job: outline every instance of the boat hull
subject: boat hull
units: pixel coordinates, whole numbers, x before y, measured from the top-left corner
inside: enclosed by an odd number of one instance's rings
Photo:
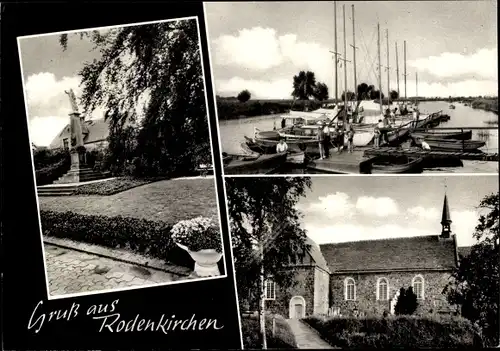
[[[377,156],[360,163],[360,173],[369,174],[413,174],[422,173],[423,169],[423,157],[416,157],[412,158],[407,156],[393,157]]]
[[[286,162],[292,164],[303,165],[305,162],[305,153],[303,152],[289,152],[287,155],[287,157]]]
[[[469,130],[468,131],[460,132],[439,132],[433,131],[421,132],[417,132],[411,134],[415,138],[421,137],[425,139],[445,139],[466,140],[470,140],[472,137],[472,132],[473,131]]]
[[[461,140],[445,139],[434,139],[436,140],[430,139],[432,140],[426,140],[427,144],[429,145],[431,150],[441,151],[472,152],[478,152],[481,147],[485,146],[486,143],[483,141],[470,140],[466,141],[465,140],[459,141]]]
[[[279,154],[275,154],[261,155],[254,159],[240,160],[242,159],[230,159],[225,162],[224,169],[224,174],[228,175],[249,174],[268,174],[272,173],[282,166],[286,162],[287,156],[286,152]]]

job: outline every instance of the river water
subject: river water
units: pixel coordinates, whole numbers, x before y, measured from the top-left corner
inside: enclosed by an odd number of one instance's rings
[[[434,102],[421,102],[419,106],[422,113],[430,113],[442,110],[446,114],[450,115],[451,119],[447,122],[442,122],[438,127],[492,127],[488,130],[473,130],[473,134],[472,139],[485,141],[486,145],[481,149],[485,152],[494,153],[498,153],[498,124],[493,125],[487,123],[493,121],[498,121],[498,116],[494,113],[472,108],[459,103],[455,103],[455,109],[449,109],[449,103],[442,101]],[[262,130],[272,130],[275,122],[279,129],[281,121],[280,114],[230,120],[226,120],[219,121],[219,126],[221,145],[222,151],[235,154],[241,153],[241,145],[244,141],[244,136],[252,137],[254,132],[255,127]],[[439,169],[424,170],[424,173],[498,173],[498,163],[494,162],[463,160],[463,167],[450,167]],[[303,170],[294,170],[288,168],[281,173],[303,173]]]

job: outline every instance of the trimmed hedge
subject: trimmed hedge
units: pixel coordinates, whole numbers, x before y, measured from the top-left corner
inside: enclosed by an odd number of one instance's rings
[[[62,159],[54,164],[35,171],[36,182],[37,186],[45,185],[53,183],[56,180],[69,170],[70,166],[70,159]]]
[[[281,315],[266,314],[266,339],[268,348],[278,348],[285,349],[296,348],[296,340],[287,322]],[[262,349],[259,319],[258,313],[253,314],[242,314],[241,319],[241,325],[244,345],[244,349]],[[275,336],[272,335],[272,324],[273,316],[275,319]]]
[[[314,317],[309,317],[303,320],[320,333],[321,337],[333,346],[345,348],[384,348],[395,347],[412,348],[416,347],[421,348],[440,348],[470,346],[482,346],[479,330],[466,319],[459,317],[435,317],[431,316],[425,317],[404,316],[392,317],[386,318],[340,318],[322,319]]]
[[[121,248],[130,250],[136,253],[145,255],[181,266],[193,268],[195,264],[188,253],[181,249],[173,242],[170,232],[172,225],[165,222],[128,217],[109,217],[97,215],[85,215],[72,212],[60,212],[41,210],[40,215],[43,235],[99,245],[111,248]]]
[[[35,170],[36,181],[38,186],[49,184],[56,180],[66,172],[69,170],[71,162],[68,150],[57,149],[57,150],[42,149],[34,152],[33,158]]]

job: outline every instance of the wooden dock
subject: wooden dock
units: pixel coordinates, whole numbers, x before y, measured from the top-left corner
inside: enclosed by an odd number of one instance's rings
[[[410,156],[421,157],[444,158],[454,157],[463,160],[471,160],[486,161],[499,162],[499,153],[469,152],[433,151],[427,151],[420,149],[404,149],[392,147],[382,147],[380,148],[372,148],[364,150],[364,156]]]

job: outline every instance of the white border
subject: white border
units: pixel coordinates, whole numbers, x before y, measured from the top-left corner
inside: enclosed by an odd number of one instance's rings
[[[228,209],[228,201],[226,193],[226,187],[223,163],[222,160],[222,154],[220,154],[220,160],[221,174],[223,186],[225,203],[226,209],[226,217],[228,228],[228,232],[230,243],[230,248],[231,258],[233,265],[233,273],[234,289],[235,293],[239,326],[241,349],[244,349],[243,337],[241,323],[241,315],[239,307],[239,301],[237,285],[236,280],[236,276],[234,264],[234,257],[232,247],[232,239],[229,216]],[[218,113],[214,77],[212,63],[210,66],[210,72],[212,83],[212,88],[213,98],[215,110],[216,126],[218,138],[219,152],[221,153],[220,146],[221,148],[221,142],[218,118]],[[206,2],[203,2],[203,7],[205,26],[205,31],[207,39],[207,46],[210,62],[211,63],[212,58],[210,40],[209,29],[206,11]],[[215,166],[214,169],[215,172]]]
[[[203,63],[203,54],[198,16],[192,16],[172,19],[135,23],[131,24],[91,28],[33,35],[17,37],[19,59],[22,79],[25,105],[25,109],[29,140],[32,166],[33,183],[35,187],[35,191],[38,215],[40,238],[41,242],[44,265],[47,299],[52,300],[91,295],[102,294],[121,291],[136,290],[146,288],[170,285],[182,283],[187,283],[210,280],[227,278],[227,268],[225,260],[225,252],[223,242],[220,205],[219,204],[217,183],[215,175],[213,177],[217,202],[222,249],[224,269],[224,275],[213,277],[179,280],[180,281],[151,284],[112,289],[106,289],[102,290],[51,296],[49,287],[46,258],[43,237],[43,231],[41,227],[40,208],[38,195],[37,191],[33,152],[30,129],[29,113],[25,85],[23,67],[23,62],[21,52],[21,40],[27,38],[45,37],[51,35],[76,33],[93,30],[120,28],[150,24],[187,20],[195,20],[197,25],[199,54],[200,58],[204,84],[204,90],[207,118],[212,158],[212,163],[214,163],[214,154],[209,115],[208,110],[208,100],[206,90],[205,73]]]

